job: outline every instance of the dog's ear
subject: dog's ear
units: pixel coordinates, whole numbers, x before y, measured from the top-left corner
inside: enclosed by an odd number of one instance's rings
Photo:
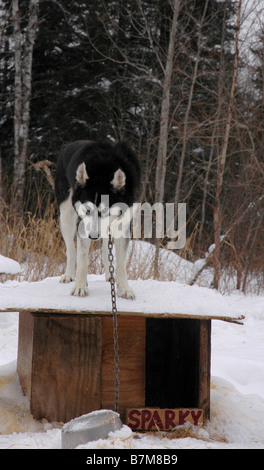
[[[120,190],[125,186],[126,180],[126,176],[124,172],[120,169],[118,169],[114,174],[114,176],[111,182],[111,183],[116,190]]]
[[[82,186],[84,186],[86,182],[89,178],[87,173],[85,164],[83,161],[78,167],[76,171],[76,179],[78,183]]]

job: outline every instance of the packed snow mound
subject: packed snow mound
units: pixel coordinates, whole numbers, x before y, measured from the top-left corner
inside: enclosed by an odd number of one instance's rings
[[[0,254],[0,274],[17,274],[21,272],[21,268],[19,264],[19,263],[12,259],[6,257]]]

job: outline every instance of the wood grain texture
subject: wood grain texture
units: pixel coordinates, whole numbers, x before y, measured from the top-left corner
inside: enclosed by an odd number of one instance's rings
[[[114,353],[112,317],[108,316],[55,314],[22,312],[19,318],[18,372],[23,391],[30,401],[31,411],[35,418],[66,422],[75,417],[103,408],[114,409]],[[205,421],[210,416],[210,386],[211,320],[151,318],[124,315],[118,318],[119,365],[120,369],[120,383],[119,412],[124,423],[127,408],[157,407],[162,408],[199,408],[203,410]]]
[[[199,350],[199,389],[198,406],[204,410],[204,417],[205,421],[210,419],[210,380],[211,358],[211,321],[209,320],[199,321],[200,325],[200,336],[199,341],[200,345]]]
[[[18,343],[17,368],[23,393],[26,395],[29,400],[31,400],[31,388],[32,366],[33,348],[34,326],[34,315],[30,312],[24,312],[19,314],[19,322]]]
[[[170,431],[176,427],[174,426],[181,426],[188,422],[196,426],[201,426],[203,423],[203,410],[195,408],[183,409],[172,409],[150,408],[133,408],[126,410],[126,423],[132,430],[155,431]]]
[[[73,418],[100,408],[101,386],[101,357],[102,343],[100,318],[71,318],[67,317],[55,318],[35,314],[31,381],[31,412],[36,419],[45,418],[50,421],[59,421],[66,422]]]
[[[120,411],[121,420],[125,420],[125,411],[127,407],[135,406],[140,407],[145,406],[145,337],[146,321],[144,318],[122,317],[118,317],[119,364],[120,370]],[[102,408],[107,408],[114,409],[114,383],[115,379],[114,372],[114,354],[113,333],[112,318],[106,317],[103,319],[102,336],[103,340],[102,345]]]

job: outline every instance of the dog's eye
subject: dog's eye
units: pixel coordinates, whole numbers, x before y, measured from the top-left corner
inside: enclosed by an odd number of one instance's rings
[[[93,215],[95,208],[94,204],[89,202],[89,203],[87,202],[83,205],[85,206],[86,216],[90,216]]]
[[[92,215],[94,211],[93,208],[89,207],[86,211],[86,215],[91,216]]]

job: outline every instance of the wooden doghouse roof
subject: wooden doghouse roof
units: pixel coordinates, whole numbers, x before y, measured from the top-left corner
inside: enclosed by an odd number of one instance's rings
[[[245,313],[239,309],[237,298],[223,295],[213,290],[196,286],[190,286],[173,282],[163,282],[151,280],[128,281],[136,294],[136,301],[117,298],[117,307],[119,316],[144,316],[156,318],[175,318],[214,319],[241,324]],[[41,313],[99,315],[106,316],[111,314],[111,308],[110,285],[104,280],[104,276],[89,275],[88,280],[89,296],[82,298],[74,297],[69,294],[74,284],[60,284],[59,277],[47,278],[39,282],[25,282],[9,281],[4,284],[0,284],[0,312],[7,311],[32,311]]]

